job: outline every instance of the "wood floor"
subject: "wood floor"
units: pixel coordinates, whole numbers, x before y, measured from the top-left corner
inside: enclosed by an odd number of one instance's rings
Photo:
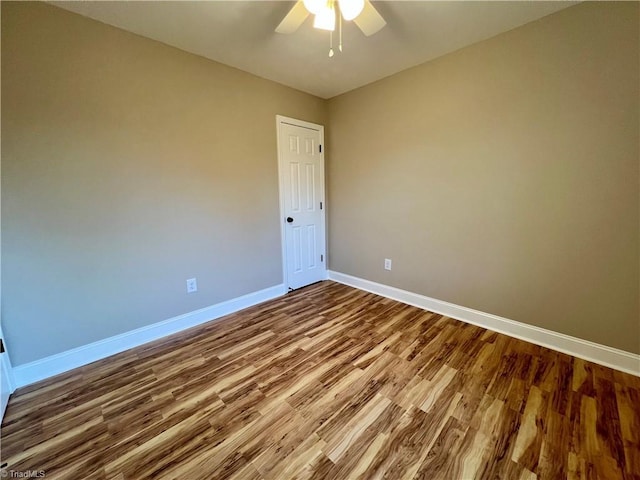
[[[387,478],[392,479],[640,479],[640,379],[600,366],[335,283],[323,282],[164,340],[140,347],[19,391],[12,397],[2,427],[2,459],[13,472],[44,471],[47,479],[199,479],[234,478],[243,480],[304,478],[323,479]]]

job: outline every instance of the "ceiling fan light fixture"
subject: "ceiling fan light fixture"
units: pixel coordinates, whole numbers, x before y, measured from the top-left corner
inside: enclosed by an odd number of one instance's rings
[[[343,17],[346,21],[350,21],[358,17],[363,10],[365,5],[365,0],[339,0],[339,6]]]
[[[333,2],[325,2],[325,6],[317,13],[316,13],[313,26],[316,28],[331,31],[335,31],[336,16],[334,7]]]
[[[327,6],[327,1],[325,0],[303,0],[303,3],[306,9],[311,13],[315,15],[317,15],[321,10]]]

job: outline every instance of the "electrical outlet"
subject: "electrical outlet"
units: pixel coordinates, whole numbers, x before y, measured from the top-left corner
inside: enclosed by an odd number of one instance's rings
[[[197,292],[197,282],[196,278],[186,279],[187,289],[187,293],[192,293]]]
[[[384,269],[387,270],[391,270],[392,268],[392,260],[390,259],[385,259],[384,262]]]

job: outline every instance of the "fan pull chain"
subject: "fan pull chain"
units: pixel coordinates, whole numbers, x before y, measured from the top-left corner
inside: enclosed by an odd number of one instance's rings
[[[330,43],[329,56],[330,58],[334,56],[333,45],[332,35],[333,33],[334,32],[330,31]]]
[[[340,11],[338,12],[339,20],[339,44],[338,48],[341,53],[343,51],[342,40],[342,15]]]

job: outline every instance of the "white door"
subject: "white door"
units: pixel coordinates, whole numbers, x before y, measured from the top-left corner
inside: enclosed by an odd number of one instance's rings
[[[324,159],[323,144],[324,130],[322,126],[285,117],[277,116],[281,211],[281,221],[283,232],[283,264],[285,285],[289,290],[299,288],[326,279],[325,203],[324,198]]]

